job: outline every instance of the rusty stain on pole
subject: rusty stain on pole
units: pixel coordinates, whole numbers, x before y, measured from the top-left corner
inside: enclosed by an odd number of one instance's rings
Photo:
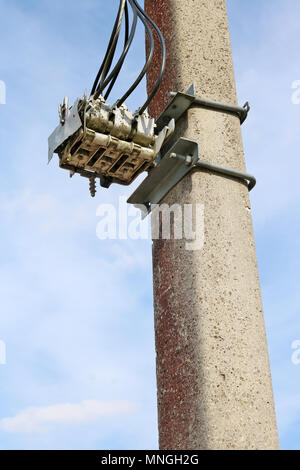
[[[205,245],[200,251],[186,251],[185,240],[154,240],[153,247],[154,300],[157,371],[159,437],[161,449],[277,449],[279,445],[257,265],[249,197],[247,187],[243,183],[205,171],[188,174],[165,198],[163,203],[204,204],[205,216]],[[166,41],[168,57],[165,77],[158,93],[150,108],[151,114],[157,118],[169,100],[168,91],[184,91],[194,82],[197,95],[208,99],[237,104],[230,40],[225,0],[145,0],[146,11],[161,29]],[[209,162],[245,171],[245,166],[239,118],[203,109],[191,109],[179,124],[179,135],[198,141],[203,159]],[[156,79],[159,65],[158,59],[148,74],[147,83],[150,90]]]

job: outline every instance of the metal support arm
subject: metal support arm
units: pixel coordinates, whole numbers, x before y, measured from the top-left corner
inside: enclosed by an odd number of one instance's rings
[[[169,95],[173,98],[159,117],[156,122],[158,130],[161,130],[171,118],[174,118],[176,122],[186,111],[192,107],[198,107],[215,111],[223,112],[237,116],[242,124],[246,119],[250,110],[249,102],[246,102],[243,107],[237,105],[224,103],[210,100],[205,98],[200,98],[195,95],[195,88],[192,84],[186,93],[178,92],[170,92]]]
[[[199,168],[210,170],[217,173],[224,175],[233,177],[245,182],[246,180],[248,183],[248,190],[250,191],[255,187],[256,183],[256,178],[252,175],[222,166],[216,165],[203,161],[199,160],[194,166],[194,167]]]
[[[245,121],[247,117],[250,110],[250,105],[247,101],[243,107],[235,105],[219,102],[214,101],[207,99],[195,97],[191,102],[190,107],[197,106],[206,109],[223,111],[224,112],[236,115],[239,117],[241,124]],[[172,97],[176,97],[177,93],[175,92],[171,92],[168,94]]]
[[[161,159],[157,164],[155,168],[150,171],[148,176],[130,197],[127,202],[135,205],[147,207],[147,213],[151,212],[151,205],[159,204],[169,191],[185,176],[192,171],[203,169],[214,172],[223,176],[229,176],[235,178],[243,183],[247,183],[249,191],[254,188],[256,181],[255,177],[247,173],[202,161],[199,157],[199,148],[197,143],[188,139],[180,138],[175,144]]]
[[[241,180],[244,182],[248,181],[248,190],[251,191],[255,187],[256,183],[256,178],[252,175],[229,168],[218,165],[212,164],[208,162],[199,159],[194,164],[190,155],[187,156],[175,153],[171,153],[169,158],[176,158],[183,161],[187,167],[191,166],[190,170],[199,168],[200,169],[206,169],[213,172],[223,174],[221,175],[230,176]]]

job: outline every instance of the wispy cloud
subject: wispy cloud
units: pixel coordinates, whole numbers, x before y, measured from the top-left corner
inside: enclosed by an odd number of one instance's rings
[[[30,407],[23,410],[13,417],[3,418],[0,422],[0,429],[9,433],[28,433],[44,431],[51,425],[72,424],[79,424],[92,422],[101,420],[101,418],[110,417],[133,413],[136,408],[134,403],[127,401],[107,401],[87,400],[77,404],[66,403],[43,407]]]

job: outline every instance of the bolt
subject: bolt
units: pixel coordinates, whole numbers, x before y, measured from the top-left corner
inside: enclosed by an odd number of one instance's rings
[[[93,176],[89,178],[89,186],[91,197],[95,197],[96,191],[96,180],[94,176]]]
[[[186,156],[174,153],[171,153],[170,156],[170,158],[176,158],[182,160],[184,160],[186,166],[190,166],[192,162],[193,157],[190,155]]]

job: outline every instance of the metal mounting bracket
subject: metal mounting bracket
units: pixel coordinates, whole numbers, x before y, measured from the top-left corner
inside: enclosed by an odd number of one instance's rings
[[[145,206],[149,213],[151,210],[151,205],[159,203],[164,197],[186,174],[190,172],[191,168],[198,160],[198,144],[188,139],[180,138],[172,148],[167,152],[156,166],[149,172],[149,176],[147,177],[130,197],[127,202],[131,204]]]
[[[211,171],[226,176],[230,176],[248,184],[249,192],[255,186],[256,182],[255,176],[232,169],[202,161],[199,157],[199,148],[197,143],[185,138],[180,138],[176,143],[161,159],[154,168],[150,171],[148,176],[130,197],[127,202],[143,209],[142,211],[144,217],[151,212],[151,206],[160,203],[169,191],[185,176],[193,170],[202,169]]]
[[[251,191],[257,183],[255,177],[249,174],[207,162],[200,159],[198,144],[188,139],[180,138],[171,149],[157,159],[155,163],[155,167],[149,171],[149,175],[129,198],[127,202],[135,205],[141,208],[144,216],[151,212],[151,206],[159,203],[172,188],[186,175],[193,170],[202,169],[211,171],[226,176],[230,176],[248,184],[248,190]],[[196,106],[217,111],[224,112],[238,116],[242,125],[247,117],[250,107],[248,101],[243,107],[217,102],[196,97],[194,84],[191,86],[186,93],[170,93],[173,99],[156,121],[157,129],[160,132],[172,118],[176,121],[192,106]]]
[[[235,105],[223,103],[201,98],[195,96],[195,88],[192,84],[186,93],[178,92],[170,92],[169,95],[173,98],[159,117],[156,122],[158,131],[160,130],[173,118],[177,121],[190,107],[198,107],[215,111],[223,112],[228,114],[232,114],[236,116],[240,119],[241,125],[246,119],[251,106],[247,101],[243,107]]]

